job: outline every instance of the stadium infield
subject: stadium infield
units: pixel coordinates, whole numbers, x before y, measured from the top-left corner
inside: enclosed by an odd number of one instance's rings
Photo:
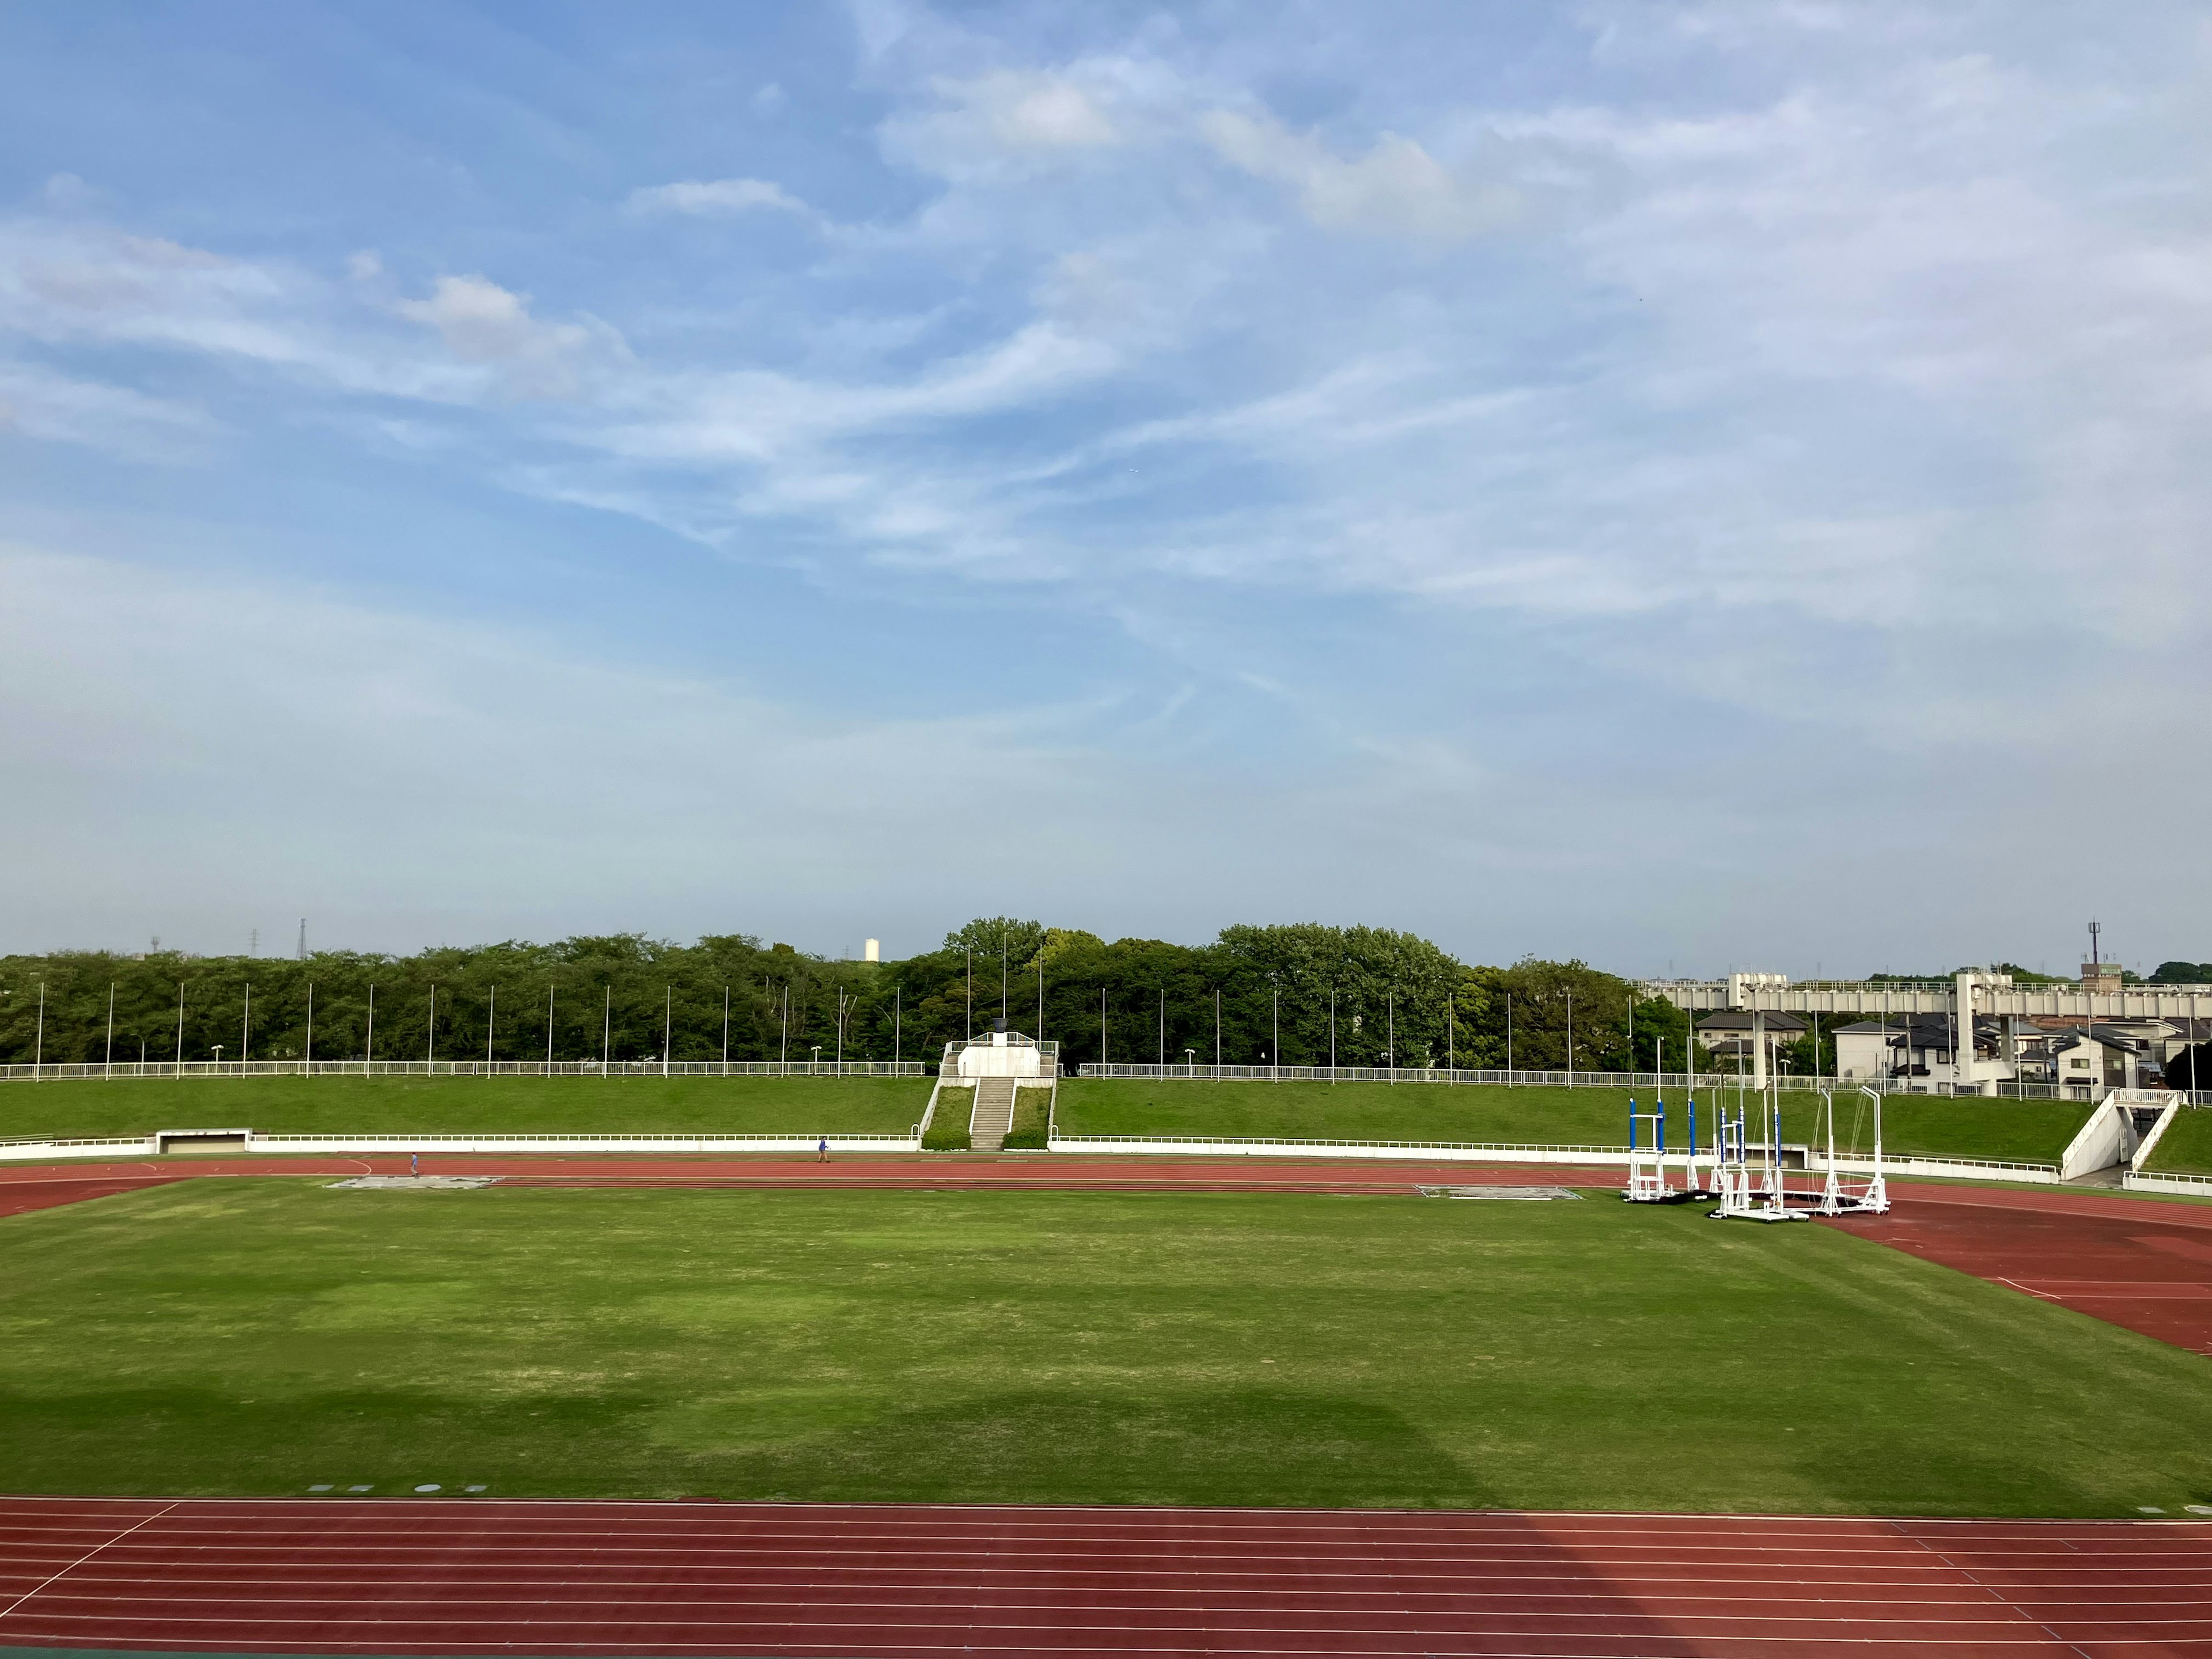
[[[1929,1522],[1787,1517],[1049,1508],[466,1503],[433,1498],[405,1503],[0,1499],[0,1644],[59,1650],[438,1655],[769,1655],[906,1659],[944,1654],[1152,1656],[1714,1656],[1759,1659],[1834,1650],[1987,1659],[2053,1652],[2094,1657],[2201,1653],[2212,1640],[2202,1588],[2212,1572],[2212,1531],[2199,1523]]]
[[[1043,1158],[811,1161],[504,1159],[508,1182],[478,1192],[337,1191],[324,1176],[240,1179],[143,1167],[155,1187],[1,1219],[0,1486],[20,1492],[246,1495],[483,1486],[488,1496],[1711,1510],[2066,1516],[2175,1512],[2212,1494],[2212,1406],[2198,1357],[1830,1228],[1723,1227],[1688,1209],[1632,1209],[1609,1199],[1502,1205],[1413,1198],[1424,1174],[1465,1184],[1470,1170],[1125,1162],[1090,1170]],[[724,1190],[585,1187],[657,1178]],[[113,1181],[133,1172],[69,1170],[54,1184]],[[441,1158],[441,1173],[495,1162]]]

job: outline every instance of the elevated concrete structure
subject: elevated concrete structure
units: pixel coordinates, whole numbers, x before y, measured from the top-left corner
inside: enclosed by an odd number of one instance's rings
[[[1972,1036],[1976,1018],[2069,1018],[2101,1023],[2164,1018],[2195,1019],[2212,1012],[2212,986],[2118,986],[2106,977],[2082,985],[2015,985],[2009,975],[1969,971],[1940,981],[1812,981],[1793,984],[1781,975],[1739,973],[1720,981],[1640,981],[1639,995],[1695,1012],[1720,1010],[1799,1015],[1846,1014],[1875,1018],[1947,1013],[1954,1021],[1955,1054],[1962,1083],[1994,1094],[1996,1077],[1975,1075],[1986,1068],[1974,1055]],[[1762,1024],[1755,1019],[1753,1047],[1754,1087],[1767,1082]]]

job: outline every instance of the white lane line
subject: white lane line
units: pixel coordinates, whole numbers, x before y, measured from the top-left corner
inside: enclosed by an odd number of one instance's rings
[[[106,1549],[126,1538],[178,1506],[173,1502],[163,1509],[143,1517],[120,1534],[100,1543],[52,1574],[32,1589],[24,1593],[0,1611],[0,1620],[9,1617],[27,1601],[67,1573],[91,1560]]]

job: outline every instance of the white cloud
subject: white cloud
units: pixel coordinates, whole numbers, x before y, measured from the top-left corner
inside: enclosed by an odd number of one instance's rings
[[[1348,161],[1336,156],[1315,135],[1292,133],[1271,118],[1218,110],[1206,118],[1202,130],[1218,154],[1247,173],[1292,185],[1308,217],[1324,228],[1452,240],[1499,228],[1519,210],[1520,195],[1510,184],[1474,173],[1447,169],[1415,141],[1384,132],[1366,153]]]
[[[633,191],[627,204],[633,211],[665,211],[693,216],[732,215],[761,210],[784,212],[811,219],[815,210],[774,182],[750,178],[738,178],[708,181],[682,181]]]
[[[392,307],[398,315],[435,330],[450,352],[463,363],[487,370],[501,394],[525,398],[567,398],[577,396],[595,357],[627,357],[626,350],[611,330],[588,322],[551,324],[532,316],[529,295],[514,293],[480,276],[440,277],[428,300],[397,301]]]
[[[173,460],[190,458],[202,453],[217,425],[204,410],[190,404],[147,396],[131,388],[74,379],[31,363],[0,362],[0,437],[15,435],[95,447],[137,459]]]

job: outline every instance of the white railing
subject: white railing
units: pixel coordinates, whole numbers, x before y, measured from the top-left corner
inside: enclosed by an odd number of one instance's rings
[[[2122,1189],[2186,1194],[2212,1197],[2212,1176],[2182,1173],[2130,1170],[2123,1176]]]
[[[921,1079],[927,1074],[923,1061],[672,1060],[573,1061],[440,1060],[279,1060],[252,1061],[49,1062],[0,1064],[0,1081],[31,1081],[283,1077],[681,1078],[837,1077]]]

